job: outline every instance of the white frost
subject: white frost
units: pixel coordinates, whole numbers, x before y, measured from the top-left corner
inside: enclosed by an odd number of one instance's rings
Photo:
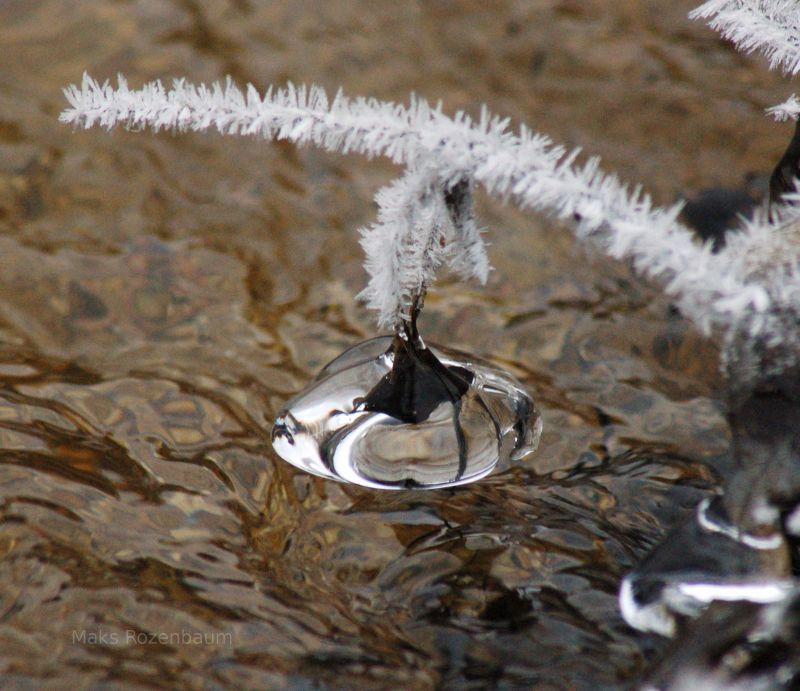
[[[359,295],[369,306],[378,312],[380,326],[391,327],[408,314],[415,299],[423,296],[427,287],[433,282],[436,270],[444,263],[465,277],[475,277],[484,283],[488,276],[489,264],[484,245],[472,212],[471,191],[466,183],[456,184],[451,195],[446,195],[439,184],[436,169],[419,169],[409,169],[405,175],[376,194],[379,209],[377,222],[361,230],[361,244],[366,253],[365,267],[370,277],[368,285]]]
[[[768,108],[766,112],[779,122],[790,120],[796,121],[800,115],[800,101],[794,93],[784,103]]]
[[[781,68],[787,73],[794,75],[800,72],[800,4],[795,0],[710,0],[690,13],[690,17],[705,19],[711,27],[733,42],[740,51],[747,52],[759,51],[765,55],[770,63],[770,69]]]
[[[85,75],[81,85],[64,90],[70,105],[60,120],[80,126],[124,127],[199,131],[216,128],[220,133],[288,140],[300,145],[310,143],[331,150],[386,156],[409,170],[403,177],[377,194],[380,213],[376,224],[361,232],[370,282],[362,295],[378,312],[381,325],[393,325],[408,309],[410,300],[429,285],[438,266],[448,264],[461,274],[485,281],[489,268],[485,248],[471,212],[470,188],[480,183],[488,192],[514,200],[522,207],[547,212],[563,220],[574,221],[579,238],[594,237],[609,255],[631,261],[641,273],[659,280],[685,313],[707,334],[714,325],[743,327],[757,334],[767,321],[765,315],[797,299],[800,285],[795,261],[775,280],[768,271],[753,271],[752,252],[777,229],[796,219],[790,217],[773,224],[765,219],[750,224],[739,239],[718,255],[696,242],[693,233],[676,221],[680,208],[657,209],[639,187],[631,189],[601,170],[597,158],[577,167],[577,151],[569,152],[523,126],[517,135],[508,130],[508,121],[490,116],[485,108],[478,123],[459,112],[453,118],[415,98],[408,107],[363,98],[349,99],[340,92],[331,102],[319,86],[269,89],[263,98],[251,84],[242,92],[232,83],[194,86],[178,79],[168,91],[159,81],[132,91],[121,76],[116,88]],[[446,193],[460,185],[467,190],[459,209],[447,208]]]

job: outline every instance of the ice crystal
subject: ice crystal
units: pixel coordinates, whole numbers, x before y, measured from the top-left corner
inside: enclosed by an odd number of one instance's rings
[[[800,72],[800,5],[794,0],[710,0],[690,13],[690,17],[706,19],[711,27],[733,42],[743,52],[761,51],[770,62],[770,69],[782,68],[786,73],[794,75]]]

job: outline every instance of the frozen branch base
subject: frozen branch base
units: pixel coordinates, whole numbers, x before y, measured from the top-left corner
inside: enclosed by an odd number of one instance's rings
[[[542,420],[530,397],[513,377],[489,364],[439,347],[411,349],[410,358],[424,358],[413,374],[404,377],[396,362],[409,350],[408,344],[389,337],[379,337],[354,346],[326,366],[304,391],[286,404],[274,423],[272,434],[274,448],[285,461],[322,477],[378,489],[443,488],[477,481],[511,459],[518,459],[536,450],[541,435]]]

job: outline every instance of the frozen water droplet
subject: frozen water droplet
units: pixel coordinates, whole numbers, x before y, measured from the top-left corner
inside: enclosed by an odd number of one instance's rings
[[[307,389],[291,400],[279,414],[272,429],[273,446],[280,456],[297,467],[324,477],[380,489],[437,488],[469,483],[486,476],[501,462],[519,458],[536,449],[541,433],[541,418],[530,397],[512,376],[487,363],[435,346],[430,346],[431,353],[450,371],[464,374],[460,381],[465,393],[426,401],[432,409],[421,422],[408,422],[376,409],[367,398],[379,390],[386,397],[386,376],[392,369],[395,357],[390,336],[372,339],[352,347],[323,368]]]

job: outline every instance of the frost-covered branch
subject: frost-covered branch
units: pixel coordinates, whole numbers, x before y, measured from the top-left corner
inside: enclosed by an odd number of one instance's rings
[[[794,93],[784,103],[768,108],[766,112],[773,117],[776,121],[781,122],[789,120],[797,121],[800,114],[800,101]]]
[[[436,270],[445,263],[465,278],[475,277],[485,284],[489,270],[488,257],[472,213],[472,197],[469,183],[465,180],[445,191],[440,188],[434,168],[408,169],[405,176],[375,194],[379,209],[377,223],[361,230],[361,244],[366,254],[365,267],[370,276],[369,284],[360,294],[369,307],[378,311],[380,326],[392,327],[405,317],[433,281]]]
[[[770,62],[770,69],[782,68],[786,73],[797,74],[800,70],[800,4],[795,0],[710,0],[690,13],[690,17],[708,20],[709,25],[735,44],[739,50],[746,52],[761,51]]]
[[[194,87],[179,79],[168,92],[159,82],[131,91],[121,77],[117,89],[85,76],[81,86],[65,90],[71,107],[61,115],[62,121],[76,125],[183,130],[216,129],[222,133],[288,140],[298,144],[312,143],[330,150],[386,156],[409,170],[403,178],[377,194],[380,211],[377,223],[361,233],[371,280],[363,294],[383,324],[393,324],[430,282],[437,267],[446,262],[461,272],[485,280],[488,269],[485,250],[471,213],[470,185],[481,184],[488,192],[515,200],[522,207],[548,212],[561,219],[575,221],[579,237],[593,236],[612,257],[631,260],[639,271],[662,282],[684,312],[706,332],[715,324],[761,334],[771,313],[796,305],[800,280],[797,275],[797,245],[781,243],[784,253],[770,256],[784,266],[777,281],[771,272],[752,269],[753,256],[760,257],[765,242],[771,247],[791,218],[753,223],[725,250],[715,255],[676,220],[681,208],[658,209],[638,187],[632,190],[600,170],[597,159],[577,167],[577,151],[571,153],[523,127],[518,135],[509,131],[507,121],[489,116],[485,108],[477,124],[461,113],[452,118],[416,99],[408,107],[359,98],[351,100],[339,93],[331,103],[319,87],[269,90],[263,99],[251,85],[244,94],[232,84]]]

